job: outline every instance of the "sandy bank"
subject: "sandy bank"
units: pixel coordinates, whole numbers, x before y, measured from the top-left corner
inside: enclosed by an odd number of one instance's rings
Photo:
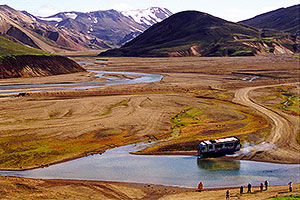
[[[251,194],[239,194],[239,188],[221,188],[205,189],[201,192],[196,192],[196,188],[184,188],[147,184],[125,183],[114,182],[92,181],[64,180],[51,180],[29,179],[14,177],[0,177],[0,199],[38,199],[89,199],[149,199],[159,199],[163,200],[176,199],[186,200],[197,199],[205,199],[210,200],[225,199],[226,190],[230,189],[230,199],[252,200],[261,199],[266,199],[278,196],[300,195],[300,184],[294,184],[293,189],[294,192],[288,192],[288,186],[272,186],[266,191],[260,192],[259,187],[253,187]]]

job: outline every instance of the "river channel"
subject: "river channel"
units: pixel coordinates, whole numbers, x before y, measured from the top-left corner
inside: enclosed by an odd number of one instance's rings
[[[0,175],[11,175],[31,178],[54,179],[68,179],[91,180],[130,182],[152,184],[157,184],[196,188],[199,181],[203,182],[206,188],[215,187],[225,187],[247,185],[250,181],[254,186],[268,179],[271,185],[284,185],[291,181],[295,183],[299,183],[300,165],[295,165],[279,164],[239,160],[225,160],[199,159],[194,156],[160,156],[138,155],[133,155],[128,152],[139,151],[139,145],[129,145],[112,149],[107,151],[101,155],[97,154],[44,168],[17,172],[15,171],[0,171]]]
[[[113,85],[135,84],[140,83],[147,83],[159,81],[164,77],[162,75],[154,74],[139,73],[131,72],[123,72],[107,71],[91,70],[87,71],[95,73],[97,77],[108,79],[104,81],[93,82],[71,83],[64,83],[42,84],[16,84],[4,85],[0,86],[0,94],[24,93],[46,91],[67,90],[84,90],[101,87]],[[112,77],[105,77],[104,74],[111,74],[130,75],[138,77],[130,80],[129,78],[120,79]],[[53,88],[46,88],[48,87],[55,87]],[[4,91],[8,89],[10,91]]]

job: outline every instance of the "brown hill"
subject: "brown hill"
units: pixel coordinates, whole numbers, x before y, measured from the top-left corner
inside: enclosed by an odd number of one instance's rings
[[[27,45],[32,47],[40,49],[47,52],[60,52],[68,50],[81,50],[94,49],[109,48],[104,42],[99,39],[89,35],[84,34],[78,31],[69,29],[64,27],[57,27],[41,23],[37,21],[33,18],[26,15],[19,11],[13,9],[3,4],[0,8],[0,35],[11,40],[21,44]]]
[[[79,72],[83,72],[86,70],[74,61],[62,56],[56,56],[34,55],[21,55],[17,56],[10,56],[2,57],[0,61],[0,79],[7,78],[30,77],[55,75]]]

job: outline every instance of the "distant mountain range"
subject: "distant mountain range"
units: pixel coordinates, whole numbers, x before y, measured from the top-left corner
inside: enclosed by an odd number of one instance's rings
[[[63,12],[47,17],[37,17],[30,14],[25,11],[22,12],[32,18],[32,19],[44,24],[50,25],[56,27],[63,27],[71,29],[90,36],[95,37],[106,42],[110,46],[119,46],[132,39],[141,33],[154,24],[163,20],[172,15],[172,14],[169,10],[164,8],[152,7],[152,8],[128,11],[124,11],[120,12],[115,10],[97,11],[84,13],[80,12]]]
[[[4,37],[20,44],[27,45],[48,52],[59,52],[67,50],[81,50],[81,51],[89,49],[109,48],[104,41],[94,37],[81,33],[78,31],[69,29],[65,27],[57,27],[41,23],[17,10],[4,5],[5,6],[0,6],[0,35]]]
[[[103,56],[230,56],[253,55],[272,53],[289,53],[298,52],[300,48],[299,41],[299,5],[280,9],[257,16],[251,19],[236,23],[227,21],[202,12],[190,11],[181,12],[173,15],[168,9],[155,7],[137,10],[121,12],[114,10],[87,12],[63,12],[47,17],[41,17],[35,16],[25,11],[20,12],[3,4],[0,8],[0,35],[14,42],[36,48],[46,52],[83,51],[92,49],[96,50],[113,48],[122,46],[121,48],[108,51],[101,54]]]
[[[230,22],[213,16],[206,13],[195,11],[184,11],[173,15],[165,20],[152,26],[139,36],[118,49],[109,50],[100,54],[100,56],[235,56],[254,55],[270,53],[291,53],[299,50],[299,46],[296,41],[292,41],[288,34],[279,31],[267,30],[262,30],[238,23]]]
[[[90,49],[107,49],[113,47],[119,46],[134,38],[152,25],[163,20],[172,14],[169,10],[156,7],[142,10],[123,12],[124,13],[115,10],[99,11],[85,13],[77,12],[64,12],[48,17],[37,17],[25,11],[20,12],[6,5],[0,5],[0,35],[15,42],[43,50],[49,52],[76,51],[82,51]]]
[[[83,51],[91,49],[103,49],[122,44],[140,34],[152,25],[165,19],[172,13],[166,9],[157,8],[153,8],[142,10],[124,12],[124,14],[114,10],[91,12],[87,13],[71,12],[66,12],[43,18],[35,16],[25,11],[18,11],[5,5],[0,5],[0,79],[7,78],[29,77],[44,76],[81,72],[86,70],[68,58],[47,53],[56,53],[66,51]]]
[[[282,8],[269,12],[253,17],[253,18],[242,21],[240,23],[246,24],[254,27],[266,29],[272,29],[284,31],[288,32],[292,34],[300,36],[300,4],[286,8]]]

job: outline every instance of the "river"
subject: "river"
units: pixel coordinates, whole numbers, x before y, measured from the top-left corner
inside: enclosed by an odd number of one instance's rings
[[[248,184],[249,182],[253,185],[258,185],[267,179],[271,185],[284,185],[291,181],[295,183],[299,183],[300,165],[278,164],[252,161],[200,159],[194,156],[163,156],[133,155],[128,153],[139,150],[139,145],[129,145],[109,150],[101,155],[97,154],[67,162],[58,164],[48,167],[18,172],[14,171],[0,171],[0,175],[11,175],[31,178],[54,179],[69,179],[92,180],[128,182],[155,184],[196,188],[199,181],[203,182],[206,188],[215,187],[220,187],[239,186]]]
[[[95,77],[96,76],[107,79],[108,80],[95,82],[68,83],[64,83],[42,84],[20,84],[0,85],[0,94],[26,93],[33,92],[49,91],[64,90],[84,90],[101,87],[113,85],[135,84],[140,83],[147,83],[159,81],[163,78],[163,75],[153,74],[142,73],[128,72],[103,71],[96,70],[87,70],[90,72],[96,73]],[[104,74],[111,74],[130,75],[135,76],[138,78],[131,79],[123,78],[125,79],[120,79],[112,77],[105,77]],[[56,87],[54,88],[48,88],[46,87]],[[10,91],[4,91],[8,89]]]

